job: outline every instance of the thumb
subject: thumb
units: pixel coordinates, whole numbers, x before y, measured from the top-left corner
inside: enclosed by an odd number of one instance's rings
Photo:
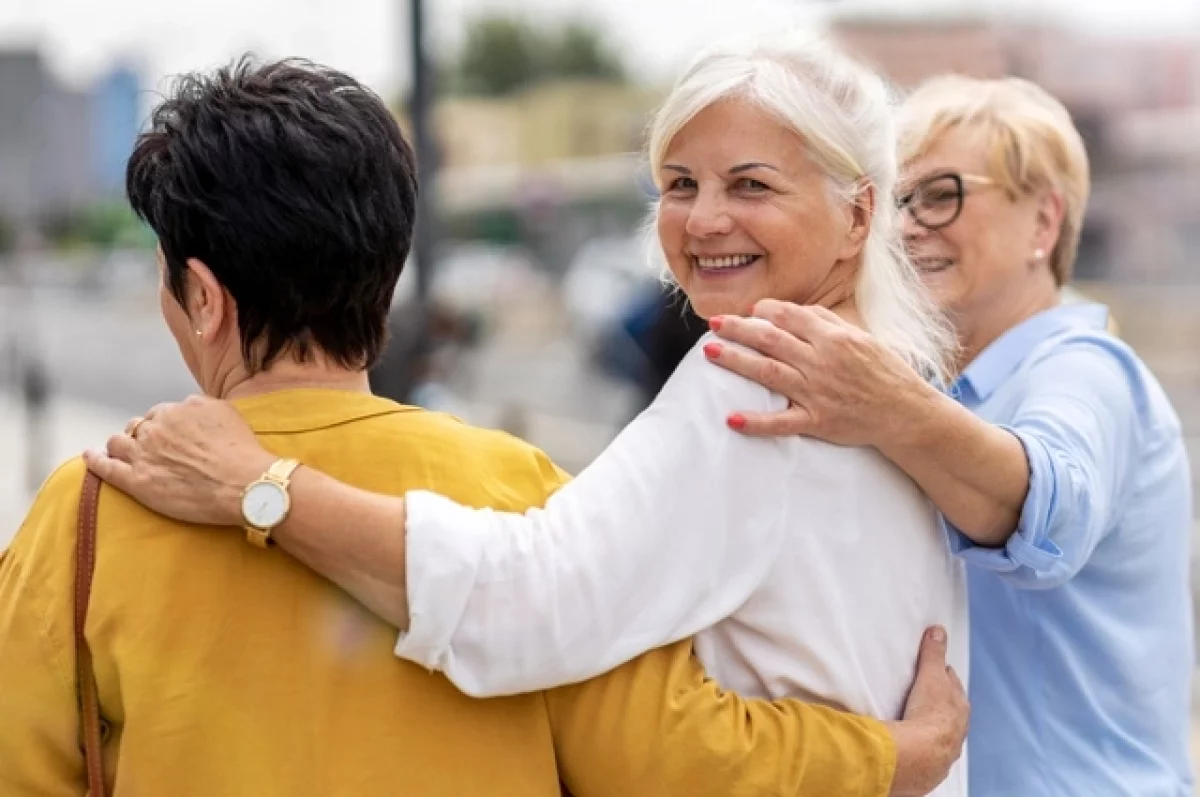
[[[133,476],[132,467],[129,463],[110,457],[104,453],[92,450],[83,452],[83,459],[88,469],[105,482],[127,493]]]
[[[947,645],[947,635],[945,629],[940,626],[934,626],[926,631],[921,643],[918,659],[918,678],[922,672],[929,672],[940,673],[946,670]]]

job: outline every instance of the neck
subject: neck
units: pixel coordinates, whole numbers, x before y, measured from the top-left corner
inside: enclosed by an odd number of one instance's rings
[[[959,374],[989,346],[1009,330],[1036,315],[1058,305],[1060,301],[1057,288],[1051,290],[1031,292],[1018,299],[1008,299],[994,303],[995,312],[976,315],[969,326],[956,321],[955,325],[960,331],[960,346],[957,361]]]
[[[290,389],[324,389],[371,393],[366,370],[355,371],[324,361],[317,361],[300,363],[285,357],[273,363],[269,369],[250,375],[241,364],[231,371],[220,381],[218,389],[209,393],[228,400]]]
[[[824,289],[808,300],[805,304],[820,306],[826,308],[848,322],[861,328],[866,327],[858,310],[854,288],[856,283],[858,264],[843,261],[834,267],[831,277]]]

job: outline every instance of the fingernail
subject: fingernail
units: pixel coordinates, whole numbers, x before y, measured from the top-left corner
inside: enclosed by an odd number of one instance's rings
[[[731,429],[740,430],[745,427],[746,421],[744,417],[740,414],[735,413],[727,417],[727,424]]]
[[[720,330],[723,323],[723,318],[719,316],[715,316],[710,318],[708,323],[711,330],[715,332]]]
[[[945,629],[940,626],[935,626],[931,631],[931,637],[933,641],[940,643],[946,642],[947,635]]]
[[[720,343],[710,342],[703,347],[703,351],[708,358],[714,359],[720,356],[722,350]]]

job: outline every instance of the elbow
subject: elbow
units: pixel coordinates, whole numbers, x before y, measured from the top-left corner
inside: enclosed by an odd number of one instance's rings
[[[1002,548],[1018,529],[1021,513],[1021,506],[1014,507],[998,501],[989,501],[976,507],[971,511],[962,513],[962,518],[946,517],[954,528],[978,546],[989,548]]]

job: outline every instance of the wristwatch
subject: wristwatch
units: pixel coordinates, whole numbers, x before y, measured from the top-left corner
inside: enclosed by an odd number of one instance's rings
[[[278,459],[259,478],[248,485],[242,494],[241,509],[244,521],[247,541],[256,547],[265,548],[273,544],[271,537],[272,531],[287,518],[291,501],[289,491],[290,477],[299,465],[295,459]]]

